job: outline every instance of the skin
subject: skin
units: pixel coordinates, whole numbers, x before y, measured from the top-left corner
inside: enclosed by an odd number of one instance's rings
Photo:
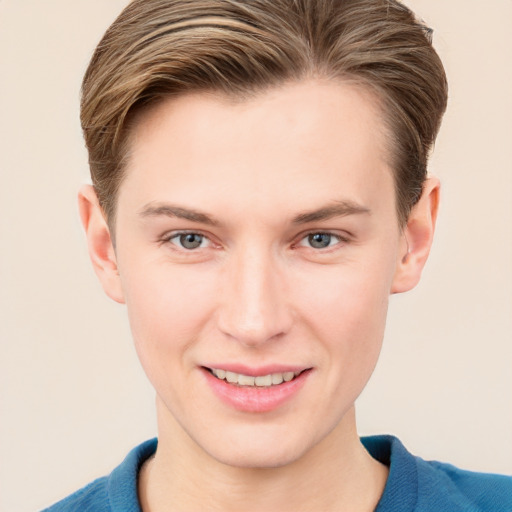
[[[238,101],[214,94],[192,94],[164,102],[139,118],[132,134],[131,155],[118,198],[115,245],[92,188],[84,187],[79,195],[80,209],[93,264],[108,296],[126,305],[137,352],[157,395],[159,446],[155,457],[145,464],[139,479],[139,495],[144,510],[373,510],[383,492],[388,470],[368,455],[357,436],[354,405],[375,367],[383,338],[389,295],[408,290],[417,284],[431,245],[438,202],[439,182],[430,178],[405,227],[398,225],[392,172],[378,101],[367,92],[345,83],[311,80],[275,88],[248,100]],[[242,364],[250,368],[285,364],[310,369],[301,389],[281,407],[262,413],[240,411],[219,400],[206,381],[204,367],[222,368],[227,364]],[[201,244],[195,249],[184,248],[181,232],[196,233]],[[312,246],[313,233],[323,234],[327,247]]]

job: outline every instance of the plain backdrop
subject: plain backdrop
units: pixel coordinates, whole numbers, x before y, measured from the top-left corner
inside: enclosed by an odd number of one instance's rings
[[[76,189],[88,178],[87,162],[78,120],[79,87],[83,73],[98,39],[127,2],[123,0],[0,0],[0,510],[12,512],[36,511],[111,470],[135,444],[156,434],[153,393],[135,357],[124,308],[105,298],[90,266],[76,207]],[[425,458],[447,461],[472,470],[512,473],[512,58],[512,0],[408,0],[408,4],[433,28],[435,45],[444,60],[450,83],[450,104],[431,164],[431,171],[442,179],[443,195],[436,242],[421,285],[411,293],[392,297],[387,333],[381,360],[369,385],[358,402],[360,434],[395,433],[411,451]]]

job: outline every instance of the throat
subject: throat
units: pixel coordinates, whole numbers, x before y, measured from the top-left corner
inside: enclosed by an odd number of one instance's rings
[[[247,444],[239,444],[240,458],[222,459],[225,454],[220,448],[233,451],[221,429],[213,434],[216,444],[201,443],[196,431],[187,432],[158,395],[156,396],[159,440],[156,455],[145,462],[140,471],[138,482],[139,496],[143,512],[167,512],[175,510],[207,510],[227,512],[285,511],[292,510],[332,512],[372,512],[376,507],[385,487],[388,471],[386,467],[371,457],[359,440],[355,425],[355,412],[353,406],[348,410],[335,428],[307,449],[302,442],[295,456],[287,455],[278,466],[251,466],[247,453],[251,451],[254,443],[250,435],[253,431],[254,422],[263,421],[260,427],[269,421],[274,422],[276,418],[272,416],[261,420],[257,417],[243,415],[243,421],[235,412],[233,417],[239,419],[241,431],[247,428]],[[242,467],[231,463],[245,457],[247,463]],[[252,457],[256,460],[259,452],[255,452]]]
[[[388,475],[388,468],[370,457],[364,465],[353,465],[347,472],[329,468],[329,463],[323,466],[304,461],[284,467],[260,469],[232,467],[217,463],[215,468],[207,467],[190,472],[177,467],[169,472],[163,469],[153,455],[141,467],[138,480],[138,493],[142,512],[169,512],[181,510],[207,510],[229,512],[247,512],[300,510],[314,512],[321,510],[327,512],[373,512],[382,496]]]

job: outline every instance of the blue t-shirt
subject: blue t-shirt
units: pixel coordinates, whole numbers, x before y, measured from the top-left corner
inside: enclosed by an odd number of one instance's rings
[[[512,477],[463,471],[451,465],[433,461],[426,461],[409,453],[397,438],[390,436],[362,437],[363,444],[372,456],[390,468],[389,475],[384,491],[375,512],[512,512]],[[154,439],[142,444],[132,450],[121,464],[108,476],[99,479],[42,512],[141,512],[137,494],[137,476],[142,463],[155,452],[158,440]]]

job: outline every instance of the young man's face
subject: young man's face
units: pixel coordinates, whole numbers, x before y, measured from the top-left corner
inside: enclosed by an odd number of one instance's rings
[[[408,247],[397,221],[393,179],[381,119],[372,97],[353,86],[338,83],[302,82],[266,92],[252,99],[236,102],[214,95],[196,94],[170,100],[141,117],[135,129],[126,177],[122,184],[117,205],[115,262],[119,276],[117,285],[104,285],[114,299],[126,302],[136,347],[144,368],[157,393],[161,436],[166,432],[226,463],[238,466],[264,467],[288,464],[331,439],[354,432],[353,405],[374,369],[382,343],[389,293],[404,289],[399,282]]]

